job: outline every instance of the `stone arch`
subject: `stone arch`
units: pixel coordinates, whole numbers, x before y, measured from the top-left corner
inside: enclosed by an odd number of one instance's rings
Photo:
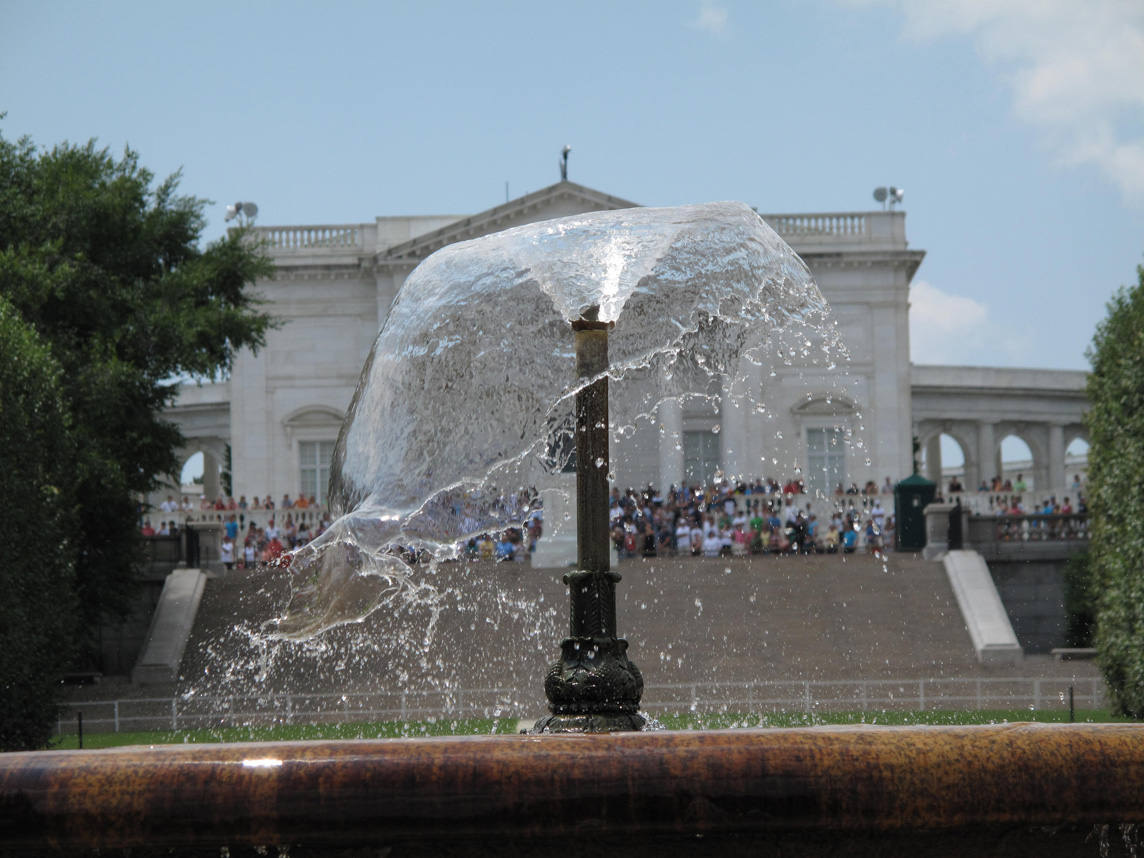
[[[1028,473],[1021,472],[1033,491],[1042,491],[1050,486],[1049,428],[1047,424],[1027,422],[1004,422],[998,424],[996,434],[999,448],[1009,436],[1014,436],[1023,442],[1028,448],[1031,455],[1031,466]],[[1016,474],[1009,476],[1016,484]]]
[[[1087,427],[1080,425],[1064,426],[1063,437],[1063,444],[1066,450],[1077,440],[1082,440],[1087,446],[1091,443],[1089,433]]]
[[[1083,485],[1087,478],[1087,450],[1085,464],[1079,467],[1075,464],[1069,465],[1070,450],[1077,441],[1083,442],[1086,447],[1090,447],[1090,437],[1087,428],[1082,423],[1064,427],[1062,444],[1063,450],[1063,460],[1061,466],[1061,487],[1072,487],[1075,478],[1080,477]]]
[[[916,431],[919,451],[925,451],[926,469],[926,477],[940,486],[944,486],[942,454],[940,448],[941,436],[946,435],[959,446],[963,459],[963,485],[970,490],[975,489],[980,478],[979,458],[978,451],[979,431],[976,423],[961,421],[943,420],[945,421],[928,421],[918,424]]]
[[[183,465],[195,454],[202,453],[204,458],[202,494],[213,501],[221,494],[220,473],[226,460],[227,439],[211,436],[185,438],[185,442],[176,452],[177,459]],[[197,496],[190,499],[196,508],[199,500]]]

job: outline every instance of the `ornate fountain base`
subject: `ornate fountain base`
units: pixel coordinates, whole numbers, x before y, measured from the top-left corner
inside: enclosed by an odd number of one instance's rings
[[[571,595],[571,635],[561,641],[561,658],[550,667],[544,683],[552,714],[540,719],[531,733],[559,732],[593,733],[641,730],[647,720],[638,713],[643,687],[643,676],[627,655],[628,641],[614,636],[615,615],[615,587],[621,576],[614,570],[600,573],[577,571],[563,576]]]
[[[577,732],[592,733],[641,730],[647,721],[638,711],[643,688],[643,679],[639,670],[627,656],[627,640],[610,637],[568,637],[561,642],[562,658],[552,665],[545,679],[545,691],[553,713],[538,721],[532,732]]]

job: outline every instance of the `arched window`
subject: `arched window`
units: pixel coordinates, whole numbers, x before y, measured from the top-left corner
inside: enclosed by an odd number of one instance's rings
[[[334,448],[345,414],[326,406],[308,406],[292,413],[283,421],[288,438],[292,441],[296,457],[298,480],[296,491],[308,498],[314,497],[319,505],[325,506],[328,501],[327,494]]]
[[[801,429],[805,446],[804,463],[804,481],[809,492],[829,497],[838,485],[846,486],[849,481],[847,453],[851,419],[857,412],[856,404],[850,399],[831,393],[811,394],[792,411]]]

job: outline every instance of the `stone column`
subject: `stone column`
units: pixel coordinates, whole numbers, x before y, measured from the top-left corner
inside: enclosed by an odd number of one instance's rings
[[[995,434],[995,424],[991,422],[978,422],[978,448],[977,453],[979,476],[979,483],[982,479],[991,484],[992,478],[1000,473],[998,450]],[[976,485],[966,487],[975,490]]]
[[[1048,477],[1048,484],[1047,489],[1054,491],[1066,487],[1064,433],[1063,426],[1056,424],[1050,424],[1048,428],[1048,461],[1047,465]]]
[[[221,494],[219,475],[220,464],[215,456],[204,447],[202,450],[204,461],[203,484],[203,492],[207,499],[213,503]]]
[[[926,449],[926,462],[927,478],[934,482],[938,485],[940,491],[943,485],[941,443],[941,434],[937,433],[927,442]]]
[[[659,448],[659,488],[665,492],[670,485],[682,486],[684,473],[683,430],[682,405],[678,400],[670,400],[660,404],[657,415],[660,429]]]
[[[732,481],[747,476],[747,451],[748,437],[747,414],[749,409],[744,402],[743,389],[744,385],[743,381],[728,381],[724,382],[722,389],[722,400],[720,407],[722,466],[726,478]]]

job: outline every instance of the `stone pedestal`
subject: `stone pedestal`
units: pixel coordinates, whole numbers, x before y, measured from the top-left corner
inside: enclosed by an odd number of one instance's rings
[[[575,473],[557,475],[551,478],[552,485],[540,491],[543,504],[543,524],[542,533],[532,554],[531,563],[534,568],[557,568],[564,569],[575,566],[577,558],[577,523],[575,493]]]
[[[923,553],[923,557],[928,560],[936,559],[948,551],[950,515],[958,505],[950,503],[932,503],[925,507],[926,528],[927,540]],[[968,540],[968,507],[961,506],[963,542]]]
[[[547,478],[550,487],[540,490],[544,510],[542,536],[538,540],[531,558],[531,567],[541,569],[567,569],[575,566],[577,561],[577,545],[576,474],[570,473]],[[619,561],[618,553],[613,545],[611,549],[611,567],[615,568]]]

